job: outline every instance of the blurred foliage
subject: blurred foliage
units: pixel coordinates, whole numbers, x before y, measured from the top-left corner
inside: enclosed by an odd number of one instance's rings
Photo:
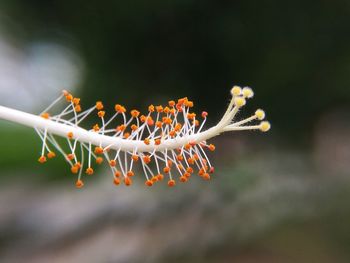
[[[99,178],[108,180],[105,173],[87,180],[88,189],[69,192],[73,187],[73,180],[62,157],[38,168],[37,160],[41,149],[40,140],[31,129],[1,122],[0,177],[33,173],[44,180],[68,179],[72,188],[53,184],[40,196],[45,187],[26,190],[28,183],[16,184],[14,190],[3,183],[3,189],[19,197],[4,199],[5,223],[0,224],[2,236],[16,241],[13,246],[9,242],[13,255],[38,241],[33,251],[56,252],[57,244],[75,244],[74,233],[88,233],[93,235],[115,217],[110,234],[119,226],[127,235],[139,240],[143,234],[152,241],[154,250],[163,253],[161,245],[174,243],[164,241],[164,237],[183,235],[188,243],[180,242],[179,255],[170,254],[166,262],[178,262],[183,257],[192,263],[197,255],[202,262],[265,262],[346,262],[349,256],[350,231],[348,225],[350,214],[348,202],[350,190],[348,179],[323,168],[338,166],[326,150],[318,150],[330,160],[323,166],[314,162],[312,148],[299,148],[300,136],[312,143],[316,133],[312,134],[315,123],[329,110],[350,105],[350,0],[288,1],[267,0],[211,1],[178,0],[174,1],[136,1],[0,0],[0,25],[15,45],[19,46],[42,40],[47,40],[69,46],[82,57],[85,63],[85,73],[81,91],[83,107],[101,98],[107,106],[119,102],[130,108],[136,107],[143,111],[148,103],[164,103],[167,99],[188,96],[194,100],[198,110],[205,109],[210,113],[210,121],[215,122],[223,112],[229,97],[228,91],[232,84],[249,85],[256,91],[256,96],[245,112],[260,107],[264,108],[273,126],[271,134],[255,135],[215,139],[219,146],[213,162],[218,165],[217,174],[211,184],[196,182],[169,191],[163,184],[149,192],[141,187],[141,180],[135,180],[138,185],[131,189],[119,188],[116,196],[115,191],[97,184]],[[81,215],[72,228],[71,221],[52,232],[51,227],[74,212]],[[101,248],[94,245],[92,250],[84,243],[80,251],[93,253]],[[114,244],[103,240],[103,247],[116,252]],[[165,226],[158,229],[159,241],[151,223]],[[201,247],[202,235],[208,235],[209,243]],[[129,241],[134,250],[130,250],[132,255],[140,249]],[[81,212],[82,207],[93,211],[87,215]],[[44,244],[49,236],[55,241],[48,242],[49,251]],[[319,132],[321,142],[328,137]],[[28,210],[16,206],[22,202]],[[215,233],[222,233],[224,238],[219,238]],[[45,225],[50,229],[46,237]],[[51,209],[41,210],[46,205]],[[120,207],[114,206],[120,200]]]
[[[20,163],[26,166],[30,160],[33,153],[33,149],[35,149],[36,153],[40,155],[40,142],[32,131],[28,132],[29,129],[24,128],[20,128],[16,125],[2,122],[0,126],[1,130],[1,140],[0,155],[4,158],[0,158],[0,166],[5,169],[8,168],[12,169],[16,167],[16,164]],[[18,146],[22,147],[21,148],[21,153],[18,152]]]
[[[98,98],[110,102],[121,101],[131,107],[143,105],[151,101],[159,102],[158,96],[189,96],[195,99],[200,109],[206,108],[217,118],[224,109],[228,90],[232,84],[251,85],[257,94],[254,104],[265,108],[275,128],[285,134],[293,135],[307,132],[319,114],[337,105],[348,104],[350,100],[350,18],[350,2],[345,0],[297,1],[226,1],[112,1],[22,0],[1,0],[0,8],[12,21],[10,30],[25,42],[40,38],[52,38],[61,41],[65,39],[80,52],[87,64],[83,96],[91,102]]]
[[[59,155],[54,159],[50,161],[50,165],[45,165],[39,166],[36,161],[41,154],[41,149],[42,145],[40,139],[32,129],[24,127],[18,127],[18,125],[5,122],[0,123],[1,132],[0,163],[1,170],[0,175],[0,179],[4,179],[6,177],[13,177],[16,173],[19,179],[25,177],[35,171],[35,173],[41,181],[63,180],[67,179],[71,181],[72,177],[68,165],[61,166],[65,163],[63,156]],[[27,174],[23,172],[27,170]]]

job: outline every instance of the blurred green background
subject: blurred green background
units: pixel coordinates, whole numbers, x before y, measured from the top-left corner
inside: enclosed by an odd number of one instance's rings
[[[211,141],[217,145],[217,151],[210,155],[218,173],[209,184],[197,179],[169,190],[165,184],[146,190],[141,177],[132,188],[114,188],[107,170],[101,168],[95,177],[89,178],[84,189],[77,191],[74,187],[75,180],[61,158],[41,167],[36,161],[40,152],[40,141],[32,130],[0,120],[0,259],[4,262],[350,262],[350,178],[350,0],[321,1],[192,1],[86,1],[0,0],[0,104],[36,114],[57,97],[63,87],[81,97],[83,108],[101,99],[105,105],[123,104],[129,109],[136,107],[144,112],[149,103],[164,103],[170,99],[187,96],[194,100],[196,112],[209,111],[209,127],[216,123],[225,110],[232,85],[252,86],[256,94],[239,116],[248,116],[257,108],[264,108],[273,129],[264,135],[258,132],[241,132],[225,134]]]

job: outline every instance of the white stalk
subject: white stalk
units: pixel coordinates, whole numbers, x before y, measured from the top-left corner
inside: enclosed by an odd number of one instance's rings
[[[133,151],[135,148],[139,152],[163,151],[166,149],[170,150],[180,148],[184,145],[190,142],[198,143],[210,139],[224,130],[219,126],[215,126],[203,132],[193,134],[179,138],[169,139],[165,140],[159,145],[154,145],[154,141],[147,145],[141,140],[129,140],[118,137],[108,136],[104,135],[78,127],[70,126],[66,124],[56,122],[49,119],[45,119],[39,116],[2,106],[0,106],[0,119],[2,119],[27,126],[36,129],[47,130],[47,132],[59,136],[66,137],[69,132],[73,132],[73,138],[81,142],[106,147],[116,150],[127,151]]]

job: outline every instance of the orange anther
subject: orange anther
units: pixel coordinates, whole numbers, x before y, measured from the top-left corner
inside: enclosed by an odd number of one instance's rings
[[[101,101],[97,101],[96,104],[96,109],[100,111],[101,110],[104,108],[103,103]]]
[[[115,107],[115,111],[119,113],[125,113],[126,112],[126,108],[123,106],[119,104],[116,104]]]
[[[204,178],[202,179],[209,180],[210,180],[210,175],[208,173],[204,173],[202,177]]]
[[[171,109],[169,110],[171,111],[169,111],[171,115],[175,115],[175,109],[173,108]]]
[[[156,123],[156,127],[161,128],[162,126],[162,122],[161,121],[157,121]]]
[[[172,119],[171,118],[163,117],[163,119],[162,119],[164,123],[170,125],[172,123]]]
[[[176,105],[176,110],[177,108],[178,112],[182,112],[183,111],[182,106],[182,104],[178,103]]]
[[[124,131],[126,128],[127,127],[123,124],[118,126],[117,125],[116,131]]]
[[[182,98],[178,99],[178,104],[181,105],[185,103],[185,100],[188,100],[185,98]]]
[[[155,109],[154,105],[150,104],[152,105],[149,105],[148,110],[150,112],[154,112],[155,110]]]
[[[73,138],[73,132],[68,132],[67,135],[68,138],[71,139]]]
[[[155,145],[160,145],[161,143],[161,139],[157,138],[156,140],[155,138]]]
[[[94,150],[94,153],[97,154],[102,154],[103,152],[103,148],[98,146],[96,146]]]
[[[193,120],[196,116],[196,114],[194,113],[188,113],[187,116],[188,119]]]
[[[74,165],[71,167],[71,171],[73,174],[77,174],[78,173],[80,168],[78,166]]]
[[[134,109],[134,110],[131,111],[131,116],[135,118],[137,118],[139,116],[140,112]]]
[[[151,157],[149,155],[145,155],[143,158],[144,163],[148,164],[149,163],[151,162]]]
[[[126,134],[125,132],[123,136],[126,140],[130,135],[130,133],[126,132]]]
[[[193,172],[193,168],[191,167],[189,167],[185,170],[189,173],[192,174]]]
[[[73,102],[75,105],[79,105],[80,103],[80,98],[73,98]]]
[[[208,116],[208,113],[205,111],[204,110],[201,114],[202,117],[205,118]]]
[[[195,119],[194,124],[197,128],[199,126],[199,122],[200,121],[196,120]]]
[[[78,188],[82,188],[84,185],[83,181],[79,179],[79,180],[76,181],[76,187]]]
[[[110,159],[109,164],[111,167],[115,167],[116,165],[116,161],[115,160],[111,160]]]
[[[142,115],[139,117],[141,122],[145,122],[146,120],[146,116],[144,115]]]
[[[123,106],[119,104],[115,104],[115,108],[114,106],[116,112],[117,112],[121,113],[123,108]]]
[[[132,155],[132,157],[133,161],[137,162],[139,158],[138,155]]]
[[[120,110],[121,113],[125,113],[126,111],[126,109],[123,105]]]
[[[131,125],[131,130],[134,131],[138,129],[138,126],[134,124]]]
[[[131,171],[128,171],[126,175],[129,177],[130,177],[134,176],[134,172],[130,170]]]
[[[40,156],[38,160],[38,162],[43,163],[45,163],[47,160],[45,156]]]
[[[176,131],[175,130],[171,130],[169,133],[170,138],[171,137],[175,137],[176,133]]]
[[[178,123],[176,124],[174,130],[175,128],[175,131],[179,132],[181,130],[182,126],[180,123]]]
[[[185,104],[185,106],[190,108],[194,106],[193,102],[191,101],[186,101]]]
[[[80,170],[81,166],[81,163],[79,162],[77,162],[73,165],[79,168]]]
[[[191,176],[191,173],[187,172],[186,173],[185,171],[184,176],[188,178]]]
[[[41,117],[45,119],[49,119],[50,116],[49,113],[45,112],[46,113],[43,113],[42,112]]]
[[[178,169],[183,170],[184,168],[182,164],[179,164],[177,165]]]
[[[165,107],[163,110],[164,113],[168,114],[170,112],[170,108],[169,107]]]
[[[132,183],[132,182],[131,178],[127,177],[124,177],[124,183],[126,186],[130,186]]]
[[[145,138],[147,139],[144,139],[144,143],[147,145],[151,144],[150,143],[150,139],[149,138]]]
[[[174,163],[170,160],[167,160],[167,164],[169,168],[170,167],[171,168],[173,164]]]
[[[51,159],[57,156],[56,155],[54,152],[50,151],[47,155],[48,158]]]
[[[193,154],[193,158],[197,161],[199,160],[199,158],[198,154]]]
[[[171,187],[175,186],[175,184],[176,184],[174,180],[169,180],[168,182],[168,186]]]
[[[177,154],[177,159],[178,161],[182,161],[183,160],[183,156],[179,154],[178,156]]]
[[[65,95],[65,97],[67,101],[67,102],[71,102],[73,100],[73,96],[72,95],[68,93],[69,94]]]
[[[198,175],[203,176],[205,172],[206,171],[202,168],[201,168],[198,173]]]
[[[174,107],[175,105],[175,101],[172,100],[168,102],[168,104],[170,107]]]
[[[150,180],[147,180],[145,183],[146,186],[152,186],[153,184],[154,183]]]
[[[183,175],[183,176],[180,177],[180,181],[183,182],[187,182],[188,178]]]
[[[158,180],[159,181],[163,180],[164,176],[161,174],[160,174],[156,175],[156,176]]]
[[[215,145],[211,144],[208,146],[208,147],[210,151],[214,151],[215,149]]]
[[[96,123],[93,127],[93,130],[96,132],[98,132],[100,129],[99,125],[97,124]]]
[[[163,106],[159,105],[160,106],[156,106],[156,111],[159,113],[163,112]]]
[[[66,156],[68,160],[73,160],[75,158],[74,154],[67,154],[67,156]]]
[[[75,111],[77,112],[81,112],[81,110],[82,110],[80,105],[76,105],[74,108]]]
[[[193,165],[195,162],[194,158],[189,157],[187,161],[188,161],[189,164]]]
[[[99,111],[98,114],[99,117],[102,118],[105,116],[105,111]]]
[[[66,96],[70,93],[66,90],[63,90],[62,92],[64,96]]]
[[[103,158],[101,157],[97,157],[96,159],[96,163],[99,164],[101,164],[103,162]]]
[[[163,170],[164,173],[169,173],[170,172],[170,168],[168,167],[164,167]]]
[[[158,180],[157,176],[152,176],[151,181],[154,183],[158,181]]]
[[[113,182],[115,185],[119,185],[120,183],[120,179],[118,178],[114,178]]]
[[[192,147],[190,143],[186,143],[188,144],[185,144],[184,148],[187,150],[188,150]]]
[[[121,176],[121,172],[119,171],[115,171],[115,177],[120,177]]]
[[[88,167],[85,172],[87,173],[85,174],[92,175],[94,172],[93,168],[89,167]]]
[[[153,126],[154,125],[154,121],[150,115],[147,119],[147,125],[149,126]]]

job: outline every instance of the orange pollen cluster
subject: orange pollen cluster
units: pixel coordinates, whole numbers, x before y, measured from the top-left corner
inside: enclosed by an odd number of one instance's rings
[[[125,107],[120,104],[115,104],[114,108],[116,112],[109,120],[105,120],[106,114],[102,101],[97,101],[93,107],[83,112],[80,105],[80,100],[65,90],[63,96],[69,104],[67,113],[75,113],[70,118],[64,119],[65,123],[69,120],[76,126],[92,112],[96,112],[100,122],[93,125],[90,131],[99,134],[117,137],[126,140],[136,140],[154,148],[148,152],[142,152],[136,148],[126,152],[108,146],[94,145],[90,143],[81,143],[73,131],[66,134],[71,152],[64,154],[63,148],[55,147],[63,154],[70,165],[71,172],[79,175],[76,184],[76,188],[81,188],[85,185],[82,179],[83,174],[91,175],[95,173],[91,159],[97,164],[102,164],[104,160],[103,155],[109,167],[112,171],[114,184],[130,186],[133,182],[131,178],[135,176],[133,168],[137,165],[141,167],[145,176],[145,185],[149,187],[167,178],[167,185],[171,187],[175,186],[177,181],[183,183],[188,182],[195,171],[205,180],[209,180],[214,168],[210,163],[204,150],[215,151],[215,146],[204,141],[187,141],[177,149],[161,148],[163,144],[193,135],[201,130],[209,113],[202,111],[201,116],[201,124],[195,113],[189,111],[195,104],[186,97],[176,100],[169,100],[167,106],[150,104],[147,108],[148,114],[142,115],[136,108],[130,111],[131,118],[127,119]],[[55,146],[56,142],[52,137],[43,136],[43,152],[38,161],[43,164],[49,159],[55,158],[56,154],[49,149],[46,139]],[[64,123],[63,118],[65,114],[51,116],[47,111],[39,115],[43,118]],[[88,150],[88,159],[82,154]],[[118,117],[122,121],[118,123],[114,122]],[[84,160],[89,163],[84,167]]]
[[[41,117],[45,119],[49,119],[50,117],[49,113],[45,112],[46,113],[42,113],[41,116]]]
[[[104,150],[103,149],[102,147],[97,146],[96,148],[95,146],[94,153],[97,154],[102,154]]]
[[[119,113],[125,113],[126,112],[126,108],[123,106],[119,104],[116,104],[115,107],[115,111]]]
[[[54,152],[50,151],[49,153],[48,151],[47,157],[50,159],[54,158],[55,156],[56,158],[56,154]]]
[[[105,115],[105,111],[98,111],[98,117],[103,118]]]
[[[73,137],[73,132],[68,132],[67,137],[70,139],[74,138]]]

